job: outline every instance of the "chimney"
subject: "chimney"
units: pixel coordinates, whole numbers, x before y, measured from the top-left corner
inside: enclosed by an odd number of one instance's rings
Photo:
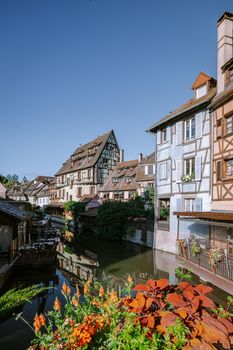
[[[221,67],[233,57],[233,14],[228,12],[225,12],[219,19],[217,23],[217,38],[218,42],[217,61],[217,93],[224,91],[224,74],[222,71]]]
[[[122,148],[120,151],[120,162],[124,162],[124,151]]]
[[[141,162],[143,157],[143,155],[144,154],[140,153],[138,155],[138,162]]]

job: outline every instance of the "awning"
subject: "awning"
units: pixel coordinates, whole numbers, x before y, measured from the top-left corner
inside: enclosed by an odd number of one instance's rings
[[[232,221],[233,223],[233,212],[217,212],[212,211],[208,212],[174,212],[172,213],[178,217],[181,217],[193,219],[197,219],[219,221],[228,222]]]

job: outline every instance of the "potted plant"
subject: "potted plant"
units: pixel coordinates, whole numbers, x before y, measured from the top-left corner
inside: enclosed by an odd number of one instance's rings
[[[214,265],[215,265],[220,262],[222,261],[222,254],[220,249],[218,248],[213,248],[209,250],[211,264]]]
[[[192,240],[191,241],[190,248],[190,252],[192,256],[198,256],[196,255],[200,254],[201,250],[200,246],[198,245],[196,240],[194,239]]]
[[[190,175],[184,175],[181,177],[181,181],[186,182],[191,182],[194,178],[195,180],[195,174],[193,173]]]

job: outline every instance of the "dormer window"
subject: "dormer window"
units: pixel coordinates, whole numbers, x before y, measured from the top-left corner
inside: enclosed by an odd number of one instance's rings
[[[132,182],[132,178],[130,177],[126,177],[125,180],[126,183],[128,184]]]
[[[117,177],[113,177],[112,179],[112,183],[115,184],[116,184],[120,181],[119,180]]]
[[[197,100],[199,98],[206,95],[207,93],[207,84],[205,84],[195,89],[195,96]]]

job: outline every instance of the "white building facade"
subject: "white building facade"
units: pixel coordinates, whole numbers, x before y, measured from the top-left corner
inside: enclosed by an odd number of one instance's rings
[[[207,235],[209,229],[187,220],[178,222],[176,212],[205,211],[209,211],[211,207],[211,118],[208,107],[216,92],[215,87],[216,83],[213,78],[204,73],[200,73],[193,84],[194,97],[183,105],[163,118],[151,127],[148,131],[153,133],[156,137],[155,162],[156,166],[155,187],[155,233],[154,248],[170,252],[175,253],[177,248],[177,239],[186,239],[193,235],[200,237]]]

